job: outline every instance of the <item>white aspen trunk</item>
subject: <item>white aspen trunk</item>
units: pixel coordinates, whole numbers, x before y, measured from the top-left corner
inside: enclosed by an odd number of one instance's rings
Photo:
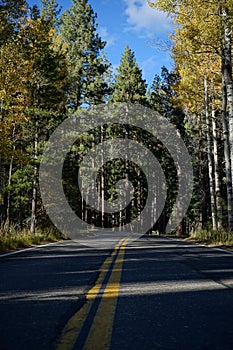
[[[201,115],[197,115],[198,125],[198,147],[199,167],[199,199],[201,204],[200,209],[200,213],[198,227],[199,230],[203,230],[205,221],[204,215],[206,204],[206,194],[204,182],[204,171],[203,142],[204,137],[203,132],[201,125],[203,124]]]
[[[224,152],[225,165],[226,173],[226,180],[227,196],[227,200],[228,222],[228,229],[233,232],[233,220],[232,201],[232,189],[231,168],[230,153],[229,142],[229,138],[228,140],[229,134],[228,130],[227,113],[227,97],[226,88],[225,84],[224,77],[222,77],[222,122],[223,130]]]
[[[185,230],[185,221],[183,217],[183,208],[184,198],[183,196],[179,196],[179,198],[177,202],[177,225],[176,236],[181,236],[184,234]],[[182,175],[182,170],[180,165],[178,161],[177,163],[177,175],[178,179],[180,179]],[[181,135],[179,130],[176,130],[177,137],[181,139]],[[182,157],[182,155],[180,152],[179,148],[177,148],[177,154],[179,151],[179,157]]]
[[[156,213],[157,203],[157,199],[156,194],[152,199],[152,203],[151,220],[151,233],[152,233],[154,225],[155,223],[156,225],[155,217],[157,216]],[[153,181],[155,188],[155,192],[158,196],[158,192],[161,185],[159,175],[155,173],[151,176],[153,176]]]
[[[10,224],[10,200],[11,194],[9,189],[8,188],[7,199],[6,217],[6,221],[4,225],[4,229],[7,231],[9,230]],[[9,167],[8,178],[8,187],[10,187],[12,178],[12,174],[13,166],[14,157],[12,154]],[[14,124],[13,129],[12,135],[13,141],[13,153],[15,150],[15,126]]]
[[[97,186],[98,186],[97,190],[98,196],[97,210],[98,212],[97,216],[98,220],[98,224],[99,226],[100,214],[99,216],[100,211],[100,207],[101,193],[101,176],[100,176]]]
[[[216,204],[215,191],[213,177],[213,173],[212,152],[211,142],[210,129],[210,125],[209,106],[208,89],[208,85],[206,77],[204,79],[205,99],[205,107],[206,127],[207,147],[208,164],[209,174],[209,183],[211,202],[211,208],[212,226],[213,230],[217,230],[216,210]]]
[[[11,193],[9,189],[8,190],[7,197],[7,201],[6,216],[6,220],[4,226],[4,230],[7,232],[9,230],[10,224],[10,201]],[[8,186],[12,185],[11,184],[12,173],[14,157],[12,155],[10,162],[9,170],[8,175]]]
[[[84,183],[82,174],[81,170],[79,170],[79,174],[81,181],[81,215],[82,221],[84,224],[85,218],[85,206],[84,195],[84,191],[83,186],[84,188]]]
[[[30,232],[34,234],[36,229],[36,211],[37,193],[37,185],[38,167],[37,163],[38,155],[38,130],[35,131],[34,142],[34,171],[33,175],[32,192],[31,214],[31,219]]]
[[[2,165],[3,161],[2,157],[0,157],[0,229],[3,224],[4,220],[4,196],[3,192],[4,184],[5,172],[5,168],[3,164]]]
[[[116,214],[112,213],[111,221],[112,231],[116,230],[115,229],[114,227],[115,225],[115,215]]]
[[[85,205],[84,214],[84,220],[87,224],[88,220],[88,211],[87,204]],[[89,197],[89,192],[87,192],[86,197],[87,195],[86,199],[87,197],[87,202]]]
[[[119,221],[119,230],[121,233],[122,229],[122,205],[120,205]]]
[[[102,166],[101,169],[101,225],[103,229],[105,225],[105,214],[104,216],[105,210],[105,203],[104,199],[105,189],[105,180],[104,175],[105,177],[104,170],[104,166]],[[101,143],[102,145],[105,140],[104,129],[104,126],[101,126]],[[103,151],[102,149],[101,158],[101,162],[103,165],[104,160],[104,156]]]
[[[231,178],[233,181],[233,165],[232,167],[233,161],[233,90],[232,67],[232,60],[231,49],[232,51],[231,36],[232,32],[229,17],[227,6],[223,7],[222,5],[221,11],[221,17],[223,21],[224,29],[224,42],[222,50],[222,69],[225,83],[226,87],[227,97],[227,101],[229,117],[229,142],[230,148],[231,170]]]
[[[221,202],[222,202],[220,186],[219,171],[218,142],[217,143],[218,136],[217,131],[215,109],[213,105],[212,106],[212,123],[213,143],[213,148],[214,168],[215,190],[216,197],[216,201],[217,221],[217,226],[218,228],[222,228],[222,207]]]
[[[125,175],[126,183],[126,203],[131,203],[130,202],[130,195],[129,188],[130,190],[129,177],[129,165],[130,167],[129,160],[129,150],[127,146],[126,153],[126,159],[125,163],[126,171]],[[131,209],[130,204],[128,204],[126,208],[126,222],[129,223],[131,219]],[[125,130],[125,140],[129,140],[130,136],[129,126],[127,125],[126,124]],[[127,124],[128,120],[129,108],[127,104],[126,105],[126,122]]]
[[[138,176],[137,189],[138,193],[137,198],[137,215],[139,216],[141,212],[141,189],[142,185],[141,187],[140,171],[138,171],[137,176]]]
[[[179,198],[178,202],[177,203],[177,219],[178,227],[177,225],[176,235],[177,237],[182,236],[184,229],[183,229],[182,212],[183,207],[182,198]],[[177,174],[179,180],[181,177],[181,169],[179,163],[177,165]]]
[[[96,214],[96,212],[94,206],[92,209],[91,218],[91,224],[94,229],[95,224]],[[95,184],[93,180],[92,183],[92,203],[95,203]],[[92,158],[92,168],[93,172],[95,168],[95,160],[96,159]],[[92,146],[93,149],[95,147],[95,143],[93,141]]]
[[[229,17],[228,10],[226,2],[218,1],[219,5],[220,25],[223,31],[222,46],[221,45],[222,55],[222,123],[223,127],[224,147],[224,153],[226,172],[227,199],[228,219],[228,229],[233,232],[233,224],[232,201],[232,192],[233,170],[232,163],[233,165],[233,92],[232,69],[232,57],[231,52],[232,48],[231,37],[232,32]],[[229,122],[227,122],[227,108],[228,106],[229,118]]]
[[[104,213],[105,209],[104,197],[105,191],[104,172],[104,167],[102,167],[101,170],[101,224],[103,229],[105,225]]]

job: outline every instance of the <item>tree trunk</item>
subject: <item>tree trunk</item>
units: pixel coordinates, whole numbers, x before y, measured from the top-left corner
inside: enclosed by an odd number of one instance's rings
[[[209,183],[211,202],[211,208],[212,226],[213,230],[217,230],[216,209],[216,203],[215,192],[213,174],[212,150],[211,142],[210,129],[210,124],[209,107],[208,86],[207,80],[208,79],[204,78],[205,99],[205,107],[206,127],[207,147],[208,166],[209,172]]]
[[[101,225],[103,229],[105,226],[105,197],[104,199],[105,191],[105,177],[104,166],[102,166],[101,169]],[[105,133],[104,126],[101,126],[101,143],[102,145],[105,140]],[[101,162],[103,165],[104,159],[103,148],[102,151],[101,158]]]
[[[131,211],[130,196],[130,192],[129,173],[130,169],[129,156],[129,150],[127,146],[126,153],[126,157],[125,164],[126,170],[125,174],[126,184],[126,204],[127,202],[126,211],[126,223],[130,223],[131,219]],[[127,123],[128,122],[129,108],[127,104],[126,105],[126,111],[125,109],[126,116],[125,135],[125,139],[126,141],[130,139],[130,135],[129,126]]]
[[[6,232],[9,231],[10,223],[10,202],[11,194],[9,188],[7,194],[7,199],[6,216],[6,220],[4,226],[4,228]],[[9,167],[8,178],[8,187],[10,187],[12,178],[12,174],[13,166],[14,157],[12,154]],[[13,145],[13,154],[15,150],[15,126],[14,124],[12,133]]]
[[[198,145],[198,149],[199,169],[199,194],[200,206],[199,219],[198,228],[199,230],[203,230],[206,222],[206,199],[207,193],[206,195],[205,176],[205,158],[203,150],[204,146],[203,147],[204,138],[203,131],[201,125],[203,124],[202,117],[201,115],[198,115]]]
[[[233,232],[233,221],[232,202],[232,187],[231,170],[230,151],[229,144],[229,140],[228,138],[229,136],[227,120],[227,98],[226,87],[223,75],[222,78],[222,122],[223,130],[224,152],[225,165],[226,177],[227,199],[228,222],[228,229]]]
[[[96,223],[96,208],[94,207],[92,207],[91,212],[91,224],[93,228],[94,228],[94,227]],[[92,189],[91,193],[92,197],[92,202],[94,206],[94,204],[96,199],[95,196],[95,187],[96,185],[94,181],[92,181]],[[95,160],[96,159],[92,158],[92,168],[93,172],[95,168]],[[94,140],[92,143],[92,148],[96,147],[95,146]]]
[[[80,215],[81,213],[82,224],[84,223],[85,219],[85,207],[84,194],[83,185],[84,187],[82,172],[79,167],[79,174],[80,188],[79,186],[80,192],[80,199],[81,211]]]
[[[176,235],[177,237],[181,237],[184,233],[184,222],[182,213],[183,211],[183,198],[179,198],[178,202],[177,203],[177,221],[178,225],[176,231]],[[180,179],[182,175],[181,172],[181,168],[179,162],[177,164],[177,173],[178,179]]]
[[[218,138],[217,131],[216,121],[215,110],[214,106],[212,104],[212,123],[213,143],[213,148],[214,168],[215,190],[216,197],[216,201],[217,221],[217,228],[222,228],[222,202],[220,186],[219,173],[218,145],[217,138]]]
[[[228,219],[228,227],[230,231],[233,231],[233,224],[232,201],[232,197],[233,165],[233,91],[232,68],[232,56],[231,52],[232,48],[231,39],[231,27],[229,19],[228,9],[225,2],[218,1],[219,5],[220,24],[223,30],[223,37],[221,49],[222,53],[222,123],[223,127],[224,149],[224,153],[226,172],[227,199]],[[229,118],[229,125],[227,122],[227,108],[228,106]]]
[[[10,203],[11,193],[9,189],[8,190],[7,195],[7,199],[6,216],[6,220],[4,225],[4,229],[7,233],[9,231],[10,223]],[[8,186],[12,185],[11,184],[12,172],[13,166],[13,162],[14,158],[12,155],[10,162],[8,176]]]
[[[4,221],[4,193],[3,195],[4,184],[5,172],[5,168],[3,164],[3,159],[4,158],[0,157],[0,229],[3,225]]]
[[[38,170],[38,166],[37,162],[38,158],[38,130],[35,131],[34,142],[34,170],[32,188],[32,195],[31,214],[31,219],[30,232],[34,234],[36,229],[36,211],[37,193],[37,184]]]
[[[229,116],[229,134],[230,154],[231,164],[233,164],[233,91],[232,68],[232,57],[231,52],[232,48],[231,41],[231,32],[232,34],[228,11],[227,7],[222,7],[220,11],[223,23],[224,29],[224,36],[222,52],[222,68],[223,76],[226,87],[227,97],[227,101]],[[231,178],[233,181],[233,166],[231,166]]]

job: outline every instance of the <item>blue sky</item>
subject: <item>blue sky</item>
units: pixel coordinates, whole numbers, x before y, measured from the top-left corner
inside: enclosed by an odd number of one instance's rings
[[[103,40],[107,41],[107,45],[105,51],[109,60],[115,69],[119,64],[120,58],[127,43],[134,52],[138,63],[143,72],[143,76],[147,83],[151,84],[156,73],[160,73],[161,68],[164,64],[169,70],[172,67],[173,63],[169,53],[158,49],[154,43],[166,40],[168,40],[168,35],[173,29],[171,22],[164,13],[149,7],[146,0],[88,0],[97,14],[98,31]],[[58,4],[61,6],[63,11],[71,6],[72,0],[58,0]],[[39,3],[39,0],[30,0],[29,4]]]

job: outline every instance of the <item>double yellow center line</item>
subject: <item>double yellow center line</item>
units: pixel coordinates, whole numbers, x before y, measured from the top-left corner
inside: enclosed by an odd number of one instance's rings
[[[87,294],[87,303],[78,311],[73,315],[64,328],[57,346],[57,350],[68,350],[75,349],[94,350],[109,349],[117,300],[119,292],[122,268],[124,258],[125,248],[130,238],[124,238],[119,241],[111,255],[104,262],[101,268],[99,276],[94,286],[89,291]]]

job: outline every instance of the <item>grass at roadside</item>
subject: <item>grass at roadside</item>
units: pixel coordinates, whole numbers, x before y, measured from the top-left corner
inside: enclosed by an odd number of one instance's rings
[[[188,241],[204,244],[211,246],[215,246],[220,248],[220,247],[233,251],[233,232],[228,231],[221,229],[219,229],[215,231],[206,229],[207,230],[199,230],[193,231],[190,235],[186,234],[181,237],[177,237],[175,233],[171,234],[165,234],[166,237],[177,238],[181,238]],[[156,231],[153,231],[152,235],[156,235],[160,234]]]
[[[233,232],[222,230],[224,229],[219,229],[215,231],[205,229],[207,230],[197,230],[192,233],[191,233],[190,237],[186,238],[187,240],[201,243],[209,245],[223,247],[228,248],[233,251]]]
[[[25,229],[20,231],[16,231],[13,227],[7,234],[0,231],[0,253],[3,253],[23,248],[30,247],[36,245],[54,242],[67,239],[64,235],[56,231],[51,229],[45,230],[39,230],[34,234],[30,233],[29,231]]]
[[[19,249],[47,243],[55,242],[68,239],[66,236],[57,231],[53,229],[42,230],[38,230],[35,234],[32,234],[26,229],[19,231],[15,230],[13,226],[7,234],[0,230],[0,254],[3,253]],[[199,230],[192,232],[188,238],[184,238],[188,241],[192,241],[213,246],[223,247],[227,249],[233,250],[233,232],[226,231],[221,229],[215,231],[205,229],[207,230]],[[158,232],[153,232],[154,235],[158,235]],[[87,235],[86,230],[82,235]],[[176,237],[175,235],[171,235],[172,237]],[[79,233],[82,234],[82,232]]]

